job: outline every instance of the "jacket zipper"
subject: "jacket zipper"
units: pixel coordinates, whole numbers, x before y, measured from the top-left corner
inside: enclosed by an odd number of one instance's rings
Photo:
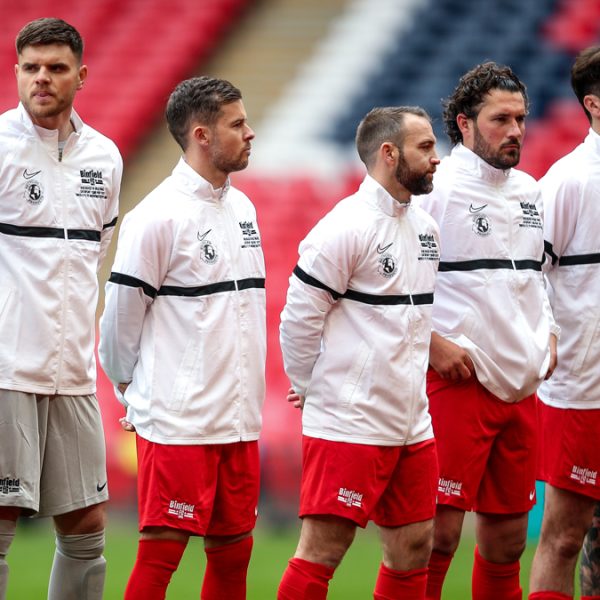
[[[63,230],[64,234],[63,257],[62,263],[63,269],[63,295],[60,326],[61,328],[57,370],[54,393],[57,394],[60,388],[60,384],[62,375],[63,360],[66,334],[65,329],[66,318],[68,299],[67,295],[68,289],[69,253],[68,234],[67,219],[68,215],[63,186],[63,168],[62,153],[59,152],[58,159],[58,163],[59,175],[58,179],[60,187],[59,191],[62,205]]]

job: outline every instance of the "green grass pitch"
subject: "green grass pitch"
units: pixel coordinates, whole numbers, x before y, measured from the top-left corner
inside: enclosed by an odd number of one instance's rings
[[[47,581],[52,559],[54,545],[50,522],[46,520],[26,527],[20,522],[18,532],[8,557],[11,572],[7,600],[41,600],[46,597]],[[288,560],[295,548],[299,526],[276,530],[262,526],[256,530],[253,555],[250,565],[248,579],[248,600],[269,600],[275,598],[279,580]],[[371,598],[380,558],[379,544],[375,528],[370,527],[365,531],[358,531],[355,541],[338,570],[330,586],[329,600],[361,600]],[[106,556],[108,561],[105,600],[120,600],[136,555],[137,535],[135,520],[111,515],[107,536]],[[198,599],[205,562],[201,539],[193,538],[186,550],[181,564],[172,581],[167,594],[169,600]],[[459,550],[451,567],[444,590],[444,600],[461,600],[470,598],[470,578],[474,540],[466,528]],[[530,543],[522,561],[521,579],[525,597],[530,566],[535,544]]]

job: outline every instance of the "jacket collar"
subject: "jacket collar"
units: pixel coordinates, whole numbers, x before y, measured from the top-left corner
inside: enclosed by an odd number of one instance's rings
[[[396,216],[405,214],[407,209],[411,206],[410,202],[406,203],[402,203],[393,198],[376,180],[367,174],[360,187],[360,190],[367,193],[371,204],[378,208],[388,216]]]
[[[503,183],[510,177],[511,168],[505,170],[496,168],[485,161],[472,151],[464,146],[463,144],[459,143],[452,149],[451,154],[452,158],[458,162],[464,168],[484,180],[492,184],[499,185]]]
[[[51,130],[43,128],[34,124],[29,114],[26,110],[22,103],[19,103],[17,110],[20,121],[25,129],[32,135],[37,137],[40,141],[47,149],[50,154],[58,154],[58,130]],[[64,147],[63,152],[68,152],[68,149],[74,145],[80,137],[84,126],[83,121],[73,108],[70,118],[72,124],[75,131],[68,138]]]
[[[590,147],[596,155],[600,155],[600,135],[590,128],[588,134],[584,140],[584,144]]]
[[[184,157],[181,157],[174,169],[172,175],[183,188],[189,193],[196,197],[214,202],[219,202],[224,200],[230,187],[230,182],[229,178],[221,188],[215,188],[205,179],[201,176],[185,161]]]

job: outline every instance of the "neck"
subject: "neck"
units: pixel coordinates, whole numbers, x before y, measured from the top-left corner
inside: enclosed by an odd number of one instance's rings
[[[374,173],[369,174],[400,204],[409,204],[411,200],[411,193],[399,183],[395,177],[378,176]]]
[[[30,114],[33,123],[37,126],[51,131],[54,130],[58,131],[58,140],[62,142],[66,140],[75,129],[70,119],[70,112],[69,115],[63,117],[62,115],[45,118],[37,118]]]
[[[227,180],[229,174],[217,169],[203,161],[195,159],[194,157],[184,153],[184,158],[188,165],[197,172],[200,176],[211,184],[213,188],[217,189],[223,187]]]

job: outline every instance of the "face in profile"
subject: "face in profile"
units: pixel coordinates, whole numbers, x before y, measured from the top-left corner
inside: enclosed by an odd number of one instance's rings
[[[251,141],[256,136],[248,124],[243,102],[239,100],[222,106],[220,114],[216,122],[211,128],[211,143],[210,156],[214,167],[225,174],[242,170],[247,167],[251,150]]]
[[[54,120],[64,114],[69,117],[76,92],[80,89],[87,74],[87,68],[81,65],[69,46],[61,44],[26,46],[18,57],[18,63],[15,67],[19,97],[25,108],[35,122],[43,127],[54,128]]]
[[[429,121],[425,118],[414,115],[408,113],[405,117],[405,135],[400,150],[396,172],[396,180],[412,195],[427,194],[433,190],[433,175],[439,162],[435,147],[436,139]]]
[[[526,112],[525,101],[521,92],[512,92],[498,89],[494,89],[487,95],[476,118],[468,120],[471,124],[467,136],[463,131],[464,144],[493,167],[504,170],[516,166],[520,160],[520,154],[525,132],[525,124]]]

